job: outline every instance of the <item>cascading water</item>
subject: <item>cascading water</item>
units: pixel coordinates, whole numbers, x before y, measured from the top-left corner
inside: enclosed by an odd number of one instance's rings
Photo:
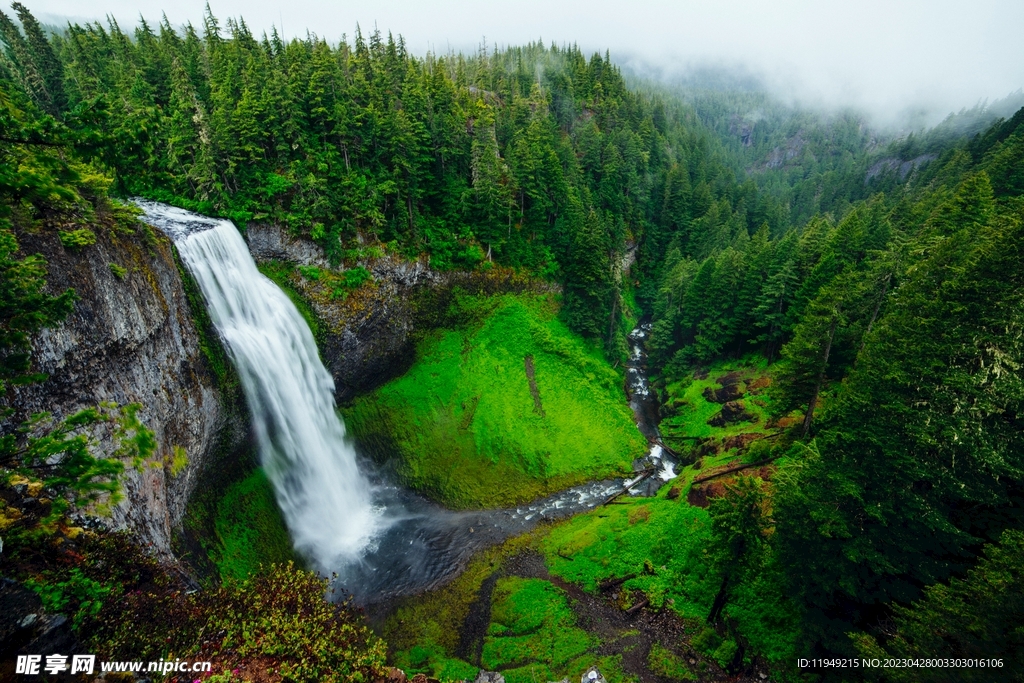
[[[358,468],[354,450],[335,411],[333,379],[320,361],[314,338],[301,315],[286,295],[257,269],[238,230],[230,221],[210,219],[175,208],[148,202],[138,202],[145,212],[145,220],[173,237],[181,257],[204,294],[211,317],[237,369],[251,412],[261,459],[298,550],[315,562],[318,568],[329,572],[358,559],[379,535],[386,523],[379,508],[374,507],[371,485]]]
[[[238,230],[230,221],[213,219],[159,203],[137,200],[144,220],[171,237],[205,297],[211,317],[237,369],[251,411],[261,457],[297,549],[325,574],[338,573],[341,584],[365,604],[431,588],[460,569],[475,551],[533,527],[542,520],[563,518],[596,506],[625,485],[622,480],[591,482],[515,508],[459,513],[448,511],[387,481],[366,462],[359,460],[335,411],[333,379],[321,363],[311,331],[288,297],[257,269]],[[643,379],[642,362],[636,376]]]
[[[634,493],[639,494],[654,495],[662,483],[675,477],[676,459],[667,451],[662,442],[659,427],[659,408],[656,394],[650,388],[646,370],[647,358],[645,344],[653,326],[649,319],[643,319],[628,335],[630,355],[626,365],[626,387],[638,429],[648,440],[650,447],[648,454],[633,466],[637,469],[656,468],[657,476],[653,477],[634,489]]]

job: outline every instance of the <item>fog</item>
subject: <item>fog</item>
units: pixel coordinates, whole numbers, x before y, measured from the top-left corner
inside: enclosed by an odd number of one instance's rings
[[[538,39],[559,44],[575,43],[587,51],[610,50],[615,61],[670,81],[694,67],[713,66],[739,69],[758,78],[779,95],[798,104],[861,109],[880,123],[897,123],[912,114],[916,120],[934,122],[953,111],[1003,97],[1024,86],[1024,6],[1020,0],[866,0],[856,2],[829,0],[592,1],[544,0],[491,1],[447,0],[337,0],[329,3],[318,0],[210,0],[216,17],[243,16],[256,35],[276,25],[285,36],[305,36],[307,29],[334,42],[360,25],[365,33],[374,29],[403,35],[412,53],[478,50],[481,44],[505,46]],[[91,0],[86,6],[78,0],[24,0],[40,19],[53,24],[115,16],[124,28],[134,24],[140,14],[155,23],[164,11],[172,24],[200,23],[205,0]]]

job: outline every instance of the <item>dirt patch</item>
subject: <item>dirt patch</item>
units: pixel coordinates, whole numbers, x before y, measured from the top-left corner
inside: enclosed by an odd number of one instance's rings
[[[525,371],[529,384],[530,391],[534,402],[534,412],[540,416],[545,418],[545,413],[542,404],[538,386],[535,379],[535,368],[533,356],[528,354],[524,358]]]
[[[716,480],[706,483],[692,486],[687,496],[687,502],[691,505],[698,507],[705,508],[709,506],[711,499],[725,495],[725,486],[728,480]]]
[[[723,449],[727,450],[735,448],[741,451],[746,449],[753,441],[763,438],[764,434],[752,433],[743,433],[723,439]]]
[[[748,392],[753,393],[759,393],[763,389],[771,385],[771,378],[767,376],[760,376],[751,381],[747,386]]]

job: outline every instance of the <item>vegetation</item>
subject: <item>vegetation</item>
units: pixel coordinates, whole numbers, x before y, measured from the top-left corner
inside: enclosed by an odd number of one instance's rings
[[[413,371],[349,406],[345,417],[366,444],[386,438],[398,448],[405,480],[452,506],[500,505],[583,480],[624,471],[643,446],[622,403],[620,375],[609,365],[623,359],[625,316],[651,315],[650,360],[668,444],[697,459],[653,499],[622,501],[562,523],[531,539],[554,578],[497,576],[482,656],[521,680],[571,669],[598,650],[555,581],[567,580],[594,594],[607,578],[621,578],[620,607],[670,610],[700,626],[687,640],[704,665],[736,671],[762,658],[790,677],[796,657],[871,653],[1004,656],[1004,674],[1016,660],[1024,447],[1020,430],[1024,238],[1024,110],[995,121],[985,111],[963,112],[929,134],[893,141],[876,138],[852,113],[826,119],[781,107],[763,95],[691,86],[682,99],[650,85],[631,91],[608,57],[535,44],[467,57],[410,56],[401,40],[375,33],[332,45],[313,35],[286,43],[275,34],[257,39],[241,20],[220,24],[208,13],[201,28],[75,26],[48,38],[25,7],[14,4],[22,28],[1,14],[0,107],[0,390],[43,378],[32,372],[30,337],[70,312],[75,294],[46,292],[43,260],[17,252],[21,236],[52,229],[68,251],[89,250],[101,226],[132,224],[132,213],[107,198],[107,191],[138,194],[245,221],[274,219],[322,245],[336,265],[365,238],[440,269],[512,268],[561,283],[561,304],[549,296],[455,297],[438,315],[450,323],[421,340]],[[200,652],[184,635],[210,625],[243,657],[268,656],[297,679],[376,672],[383,661],[379,643],[310,596],[323,587],[305,574],[279,568],[207,594],[235,620],[221,622],[167,587],[160,610],[136,597],[124,604],[141,614],[185,614],[177,652]],[[53,488],[49,517],[26,520],[4,507],[3,525],[69,535],[58,500],[113,493],[117,463],[94,459],[84,434],[105,415],[102,410],[77,415],[39,433],[40,422],[3,432],[6,484]],[[133,578],[90,575],[87,561],[72,568],[22,567],[49,605],[67,610],[81,629],[102,617]],[[453,639],[471,604],[464,594],[448,607],[428,596],[418,644],[395,629],[398,661],[416,669],[468,676]],[[261,521],[246,532],[234,522],[242,509],[269,523],[269,501],[254,474],[219,512],[227,575],[251,572]],[[335,300],[373,282],[362,269],[286,271],[273,264],[265,270],[278,281],[315,280]],[[732,423],[708,423],[720,409],[706,394],[735,372],[750,416]],[[147,457],[147,433],[127,407],[109,424],[131,444],[126,461]],[[755,463],[770,467],[699,488],[708,508],[686,502],[709,469]],[[648,650],[647,665],[680,677],[673,642]],[[218,377],[227,382],[230,367],[208,337],[203,343]],[[473,595],[493,572],[478,564],[464,575]],[[123,642],[127,622],[110,617],[107,646]],[[320,654],[293,661],[284,650],[310,645]],[[280,551],[282,539],[264,531],[266,554]],[[511,657],[514,646],[532,653],[526,665]],[[329,641],[323,623],[345,634]],[[620,264],[636,256],[627,278]]]
[[[0,397],[0,531],[3,535],[0,573],[36,591],[45,609],[67,615],[78,639],[101,660],[187,659],[215,661],[219,680],[245,680],[245,668],[270,671],[290,681],[367,681],[383,674],[384,645],[360,623],[354,608],[325,601],[327,582],[290,564],[255,567],[252,552],[264,558],[291,554],[259,473],[229,492],[224,508],[226,574],[253,573],[246,579],[197,592],[188,590],[180,575],[159,564],[126,535],[83,529],[80,515],[101,516],[119,499],[119,475],[128,467],[149,467],[157,445],[153,434],[137,417],[142,406],[104,404],[55,420],[45,413],[12,425],[10,418],[17,414],[16,387],[48,379],[32,366],[32,334],[57,324],[73,310],[77,297],[71,289],[54,295],[47,289],[47,264],[41,256],[19,253],[21,236],[49,230],[68,251],[89,250],[98,240],[97,232],[136,237],[148,244],[152,235],[135,221],[136,212],[106,196],[110,181],[89,162],[91,139],[48,116],[60,107],[58,80],[39,80],[54,93],[40,112],[9,79],[12,54],[21,68],[42,62],[49,45],[25,8],[15,3],[28,39],[17,43],[9,19],[0,13],[0,28],[8,51],[0,62]],[[207,336],[205,350],[223,384],[232,374],[218,345]],[[246,527],[231,523],[231,514],[253,514],[259,535],[240,533]],[[173,473],[188,464],[184,452],[176,448],[165,464]],[[108,435],[113,450],[100,457],[94,443],[99,434]],[[110,273],[120,279],[128,274],[126,268],[110,263]]]
[[[447,317],[464,321],[461,327],[432,333],[418,345],[416,364],[405,374],[343,410],[345,422],[362,444],[382,438],[401,455],[400,473],[407,483],[454,507],[497,507],[531,499],[591,479],[629,473],[632,459],[643,454],[645,443],[635,427],[621,390],[622,380],[597,351],[578,340],[555,315],[557,306],[552,296],[522,294],[493,297],[457,296]]]
[[[243,580],[256,573],[262,563],[272,563],[280,564],[295,560],[284,521],[275,501],[272,487],[262,469],[257,469],[245,479],[230,486],[224,493],[218,504],[214,528],[221,547],[217,557],[219,575],[226,579]]]

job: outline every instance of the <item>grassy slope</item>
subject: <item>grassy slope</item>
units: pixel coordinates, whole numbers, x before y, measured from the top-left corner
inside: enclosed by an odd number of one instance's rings
[[[402,460],[401,471],[408,484],[453,507],[495,507],[531,499],[587,480],[629,472],[631,460],[644,452],[645,442],[635,427],[623,393],[621,376],[555,318],[556,303],[550,295],[506,295],[489,299],[474,297],[460,302],[477,320],[463,329],[438,331],[419,344],[416,362],[409,372],[343,410],[346,423],[358,438],[384,432],[395,442]],[[525,357],[532,357],[543,416],[537,409],[528,380]]]
[[[442,677],[460,672],[469,664],[451,658],[462,622],[484,579],[500,566],[502,559],[529,547],[541,551],[549,572],[594,594],[601,579],[638,575],[622,584],[620,606],[626,608],[646,596],[654,609],[670,609],[687,620],[690,646],[712,659],[730,659],[734,642],[702,626],[721,580],[711,572],[707,549],[712,527],[708,511],[685,502],[693,479],[737,459],[735,450],[704,456],[699,470],[688,465],[653,498],[626,498],[511,541],[504,550],[487,552],[472,563],[468,571],[445,588],[410,601],[389,620],[387,638],[397,650],[396,661],[411,668]],[[767,581],[731,598],[725,612],[754,649],[780,665],[788,664],[795,650],[794,615],[787,612],[779,586]],[[752,402],[771,400],[765,395],[744,397],[747,408],[758,415],[758,422],[712,428],[705,423],[721,406],[704,401],[702,391],[727,371],[740,370],[751,380],[764,373],[765,367],[727,363],[711,368],[708,379],[671,387],[668,395],[686,400],[690,411],[681,410],[675,421],[680,434],[690,435],[688,429],[716,440],[742,432],[765,432],[765,407]],[[492,598],[491,624],[484,654],[504,652],[498,640],[516,632],[515,624],[534,624],[541,635],[554,607],[549,604],[559,592],[550,584],[543,590],[532,585],[529,592],[518,597],[507,587],[503,593],[501,579]],[[579,676],[586,667],[571,657],[562,657],[535,647],[529,637],[521,645],[539,680],[555,680],[565,675]],[[666,643],[651,650],[648,666],[653,673],[680,681],[701,677],[701,664],[691,667],[665,647],[678,647],[679,643]],[[568,620],[563,627],[572,641],[578,626]],[[529,683],[530,665],[512,669],[524,673],[523,683]],[[486,665],[516,664],[495,656]],[[592,658],[602,644],[588,641]],[[743,460],[759,459],[755,453],[747,453]],[[678,497],[668,498],[670,489],[677,488]]]

